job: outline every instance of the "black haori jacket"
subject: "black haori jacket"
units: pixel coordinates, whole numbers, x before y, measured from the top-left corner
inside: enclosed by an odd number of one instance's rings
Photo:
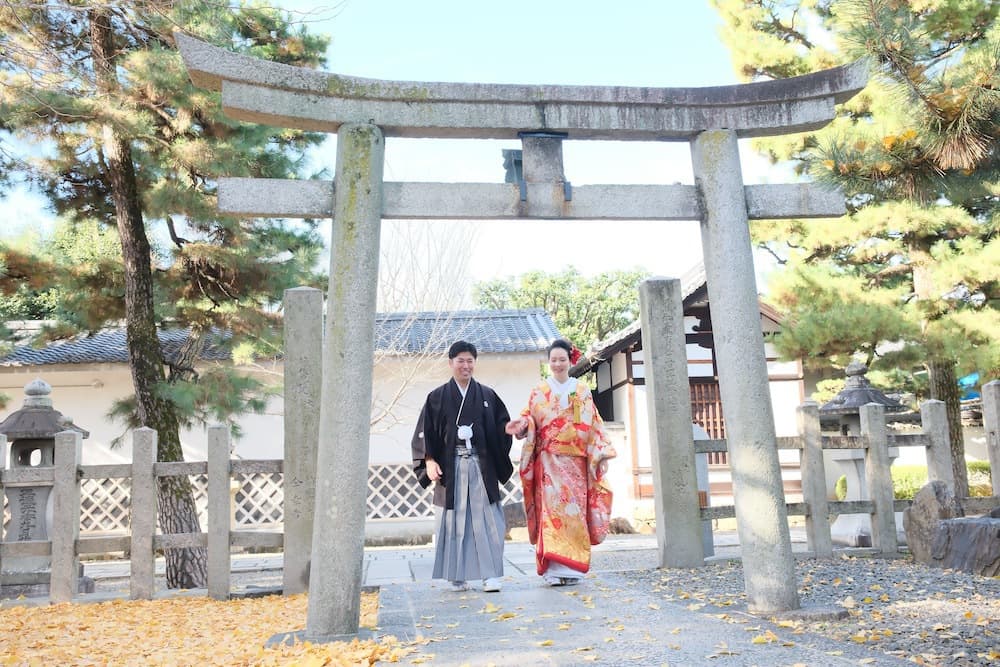
[[[499,486],[511,477],[514,469],[509,455],[513,439],[503,430],[510,419],[508,410],[494,390],[471,379],[463,407],[461,393],[454,379],[428,393],[411,442],[414,469],[420,484],[425,488],[431,484],[426,472],[426,458],[437,461],[442,470],[442,479],[435,487],[433,504],[454,510],[454,488],[449,482],[455,466],[456,448],[466,444],[458,439],[456,423],[473,426],[472,446],[477,455],[488,498],[491,503],[499,502],[501,498]],[[458,413],[461,405],[462,411],[460,419]]]

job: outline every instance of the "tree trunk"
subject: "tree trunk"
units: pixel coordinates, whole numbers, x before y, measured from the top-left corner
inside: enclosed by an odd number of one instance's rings
[[[943,401],[946,407],[953,472],[955,480],[954,495],[959,498],[969,497],[969,489],[967,469],[965,462],[964,438],[961,424],[960,399],[954,361],[940,359],[929,359],[928,364],[930,382],[931,398]]]
[[[162,355],[155,322],[150,246],[145,232],[129,141],[109,123],[103,127],[102,145],[105,175],[110,186],[124,262],[126,329],[129,360],[140,423],[158,432],[158,461],[180,461],[184,458],[179,437],[179,421],[173,404],[159,395],[157,387],[165,381]],[[190,482],[186,477],[165,477],[159,479],[158,498],[160,530],[164,533],[201,533]],[[99,88],[110,104],[116,89],[113,36],[110,17],[106,9],[99,6],[89,11],[93,65]],[[171,588],[205,588],[207,580],[207,556],[204,548],[168,549],[166,553],[167,586]]]

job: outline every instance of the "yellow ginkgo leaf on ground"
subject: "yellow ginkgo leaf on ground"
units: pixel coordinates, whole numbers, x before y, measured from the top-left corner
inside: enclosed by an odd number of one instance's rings
[[[3,611],[5,627],[18,631],[5,633],[0,654],[18,656],[14,663],[19,665],[90,664],[249,664],[350,665],[397,661],[416,652],[417,641],[403,644],[391,637],[316,645],[306,642],[264,648],[264,643],[276,634],[301,628],[305,623],[308,602],[305,594],[222,601],[201,597],[187,597],[148,601],[119,600],[95,604],[69,604],[40,607],[12,607]],[[361,626],[374,629],[377,621],[378,597],[377,593],[362,593],[361,598]]]
[[[487,603],[485,607],[482,609],[481,613],[490,614],[497,613],[501,608],[492,603]]]
[[[550,639],[546,639],[539,642],[538,643],[539,646],[542,647],[552,646],[554,643],[554,641]]]
[[[558,625],[557,629],[563,631],[571,629],[572,625],[568,623],[562,623]]]

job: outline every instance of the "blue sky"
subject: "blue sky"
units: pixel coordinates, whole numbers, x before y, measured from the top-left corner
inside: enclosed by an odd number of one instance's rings
[[[309,24],[311,30],[332,35],[327,69],[341,74],[401,80],[649,86],[704,86],[737,83],[729,56],[718,35],[719,18],[706,0],[545,1],[476,2],[453,0],[348,0],[324,6],[305,0],[279,0],[275,2]],[[660,275],[681,275],[700,258],[700,238],[696,222],[537,222],[477,223],[470,253],[472,278],[480,280],[534,269],[557,270],[570,263],[587,273],[640,266]],[[571,183],[692,183],[687,144],[567,141],[564,148],[565,172]],[[390,139],[387,143],[385,180],[502,181],[501,148],[518,148],[518,142]],[[6,223],[5,232],[42,225],[50,217],[39,200],[17,193],[0,202],[0,215],[21,225]],[[785,179],[768,171],[764,161],[743,150],[744,180],[749,183]],[[314,167],[333,169],[336,139],[332,139],[313,155]]]

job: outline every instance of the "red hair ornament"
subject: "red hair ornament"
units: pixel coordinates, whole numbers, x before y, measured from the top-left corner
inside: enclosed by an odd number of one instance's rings
[[[572,348],[569,354],[569,359],[572,365],[576,365],[581,357],[582,353],[575,345],[571,345]]]

